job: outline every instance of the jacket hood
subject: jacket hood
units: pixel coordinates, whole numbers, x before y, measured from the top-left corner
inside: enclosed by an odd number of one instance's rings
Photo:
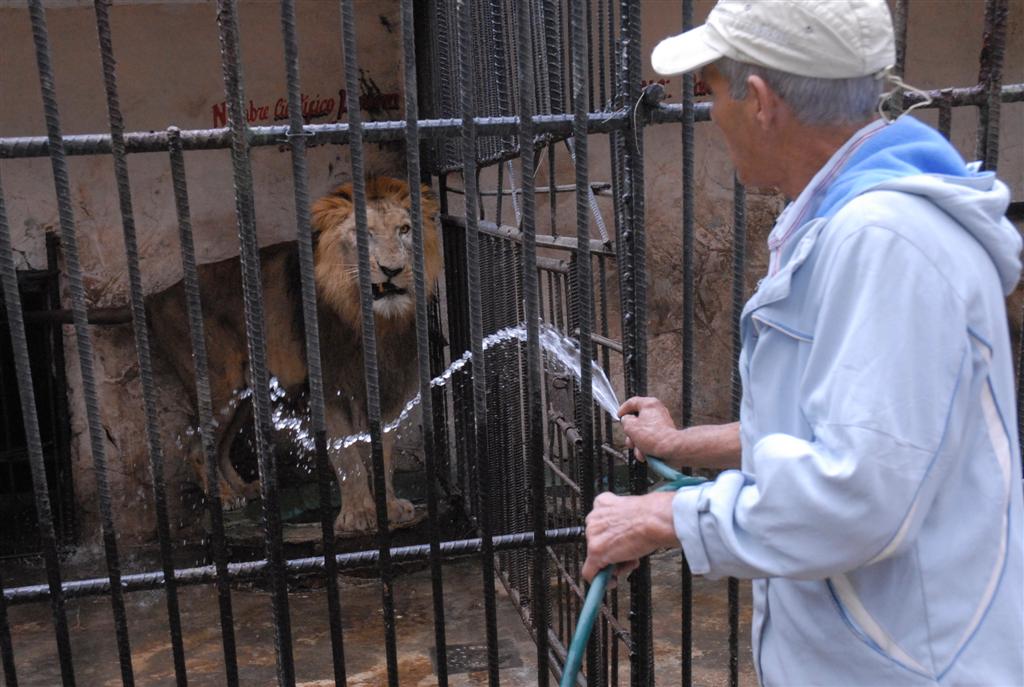
[[[831,184],[816,212],[817,217],[830,217],[854,197],[871,190],[892,190],[923,196],[949,214],[985,248],[997,270],[1005,293],[1011,293],[1020,279],[1022,240],[1019,231],[1004,217],[1011,197],[1009,189],[990,172],[977,172],[977,164],[966,164],[956,150],[938,132],[909,116],[903,116],[874,135],[851,157],[836,180]]]

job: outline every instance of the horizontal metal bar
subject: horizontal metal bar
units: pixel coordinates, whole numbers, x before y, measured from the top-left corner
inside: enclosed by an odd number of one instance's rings
[[[596,344],[606,347],[619,353],[623,353],[623,350],[621,342],[596,334],[591,334],[591,340]],[[573,336],[579,337],[580,331],[577,327],[573,332]]]
[[[569,264],[567,261],[541,256],[537,256],[537,266],[539,270],[568,275],[570,270]]]
[[[985,87],[980,84],[975,86],[937,89],[923,92],[933,101],[929,104],[920,106],[925,109],[948,107],[980,106],[985,103],[986,95]],[[650,113],[650,123],[658,124],[683,122],[683,105],[659,103]],[[1024,83],[1003,85],[1001,93],[1001,103],[1024,103]],[[694,104],[694,120],[698,122],[709,121],[711,106],[708,101]],[[903,104],[908,106],[924,101],[923,95],[908,91],[903,92]]]
[[[226,128],[182,130],[180,135],[183,150],[203,150],[231,148],[231,131]],[[48,155],[48,140],[46,136],[0,138],[0,159],[40,157]],[[66,155],[110,154],[111,150],[110,134],[83,134],[63,137]],[[302,135],[308,146],[330,143],[348,143],[350,128],[347,122],[336,123],[305,125]],[[166,131],[125,133],[126,153],[166,152],[169,137]],[[362,139],[367,142],[404,139],[406,135],[406,122],[402,120],[362,122]],[[463,121],[460,117],[442,119],[420,120],[418,132],[421,139],[454,138],[461,136]],[[250,146],[285,146],[293,135],[288,125],[249,127],[248,138]],[[532,121],[538,136],[571,136],[574,118],[570,115],[536,115]],[[473,118],[479,137],[516,134],[519,127],[519,116]],[[604,112],[591,113],[588,124],[592,132],[605,133],[629,127],[630,112],[624,110],[610,113]]]
[[[49,155],[48,139],[44,136],[0,138],[0,159],[44,157]],[[185,130],[180,133],[184,150],[205,150],[230,148],[230,130],[226,128]],[[934,102],[927,107],[953,106],[977,106],[983,104],[985,97],[983,85],[927,91]],[[65,155],[111,154],[111,134],[64,135]],[[347,143],[349,135],[348,122],[306,125],[302,133],[308,145],[332,143]],[[164,152],[168,150],[168,135],[166,131],[125,133],[126,153]],[[587,133],[607,133],[628,128],[631,112],[626,110],[588,113]],[[362,124],[363,140],[370,142],[404,139],[406,121],[367,121]],[[533,122],[537,136],[570,136],[573,128],[573,114],[535,115]],[[418,121],[420,138],[454,138],[461,135],[462,118],[424,120]],[[292,135],[287,125],[253,127],[248,130],[250,146],[274,146],[287,144]],[[520,119],[516,116],[500,117],[479,117],[474,119],[478,136],[498,136],[516,134]],[[660,104],[650,111],[651,124],[681,123],[683,118],[682,104]],[[1024,102],[1024,83],[1003,85],[1001,99],[1003,103]],[[694,106],[695,122],[710,121],[710,103],[703,102]],[[906,91],[903,102],[908,105],[920,101],[922,97]]]
[[[612,187],[610,182],[592,182],[590,185],[591,189],[595,195],[605,195],[610,196]],[[484,196],[494,196],[501,195],[505,196],[518,195],[522,195],[522,189],[509,190],[507,189],[499,191],[479,191],[477,195]],[[577,190],[575,184],[565,184],[563,185],[557,185],[553,188],[555,193],[573,193]],[[540,194],[546,194],[551,192],[551,186],[539,186],[534,188],[535,193]],[[445,188],[448,192],[460,195],[464,194],[464,190],[450,185]]]
[[[510,226],[504,225],[499,226],[491,221],[478,220],[478,229],[481,233],[522,243],[522,232]],[[577,247],[577,241],[575,237],[561,236],[536,235],[536,243],[538,248],[547,248],[559,250],[574,251]],[[611,247],[594,238],[590,243],[591,253],[615,257]],[[454,215],[442,215],[442,222],[460,228],[465,228],[465,218]]]
[[[929,90],[924,92],[933,101],[929,104],[921,107],[925,109],[937,108],[941,106],[961,107],[966,106],[980,106],[986,103],[987,93],[985,85],[980,84],[976,86]],[[1024,102],[1024,83],[1004,85],[1001,90],[1001,103],[1013,103]],[[903,101],[906,106],[912,105],[923,101],[924,97],[914,92],[904,91]]]
[[[105,595],[110,593],[110,582],[106,577],[63,582],[64,599]],[[162,571],[121,576],[122,591],[129,592],[164,588],[165,579]],[[11,605],[49,600],[49,588],[45,585],[32,585],[3,590],[5,599]],[[178,585],[193,585],[214,582],[217,578],[215,565],[175,570],[174,579]],[[338,569],[351,569],[376,566],[380,553],[377,549],[335,555]],[[228,564],[228,576],[230,580],[248,579],[265,574],[271,564],[266,560]],[[482,539],[477,538],[442,542],[439,553],[448,557],[478,553],[482,550]],[[532,546],[534,539],[533,531],[492,537],[494,550],[512,550]],[[390,548],[392,563],[428,559],[430,552],[429,544]],[[560,544],[582,541],[584,532],[582,526],[545,530],[545,541]],[[292,574],[322,570],[325,564],[324,556],[285,560],[285,571]]]

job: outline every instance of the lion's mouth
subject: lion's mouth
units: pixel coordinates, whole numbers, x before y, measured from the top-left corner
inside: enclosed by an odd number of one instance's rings
[[[406,290],[395,285],[391,281],[372,284],[372,290],[374,301],[394,296],[398,296],[406,294]]]

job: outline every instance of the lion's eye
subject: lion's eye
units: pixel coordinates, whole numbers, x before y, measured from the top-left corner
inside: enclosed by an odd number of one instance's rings
[[[407,223],[400,226],[399,229],[400,234],[408,234],[411,230],[411,225]]]

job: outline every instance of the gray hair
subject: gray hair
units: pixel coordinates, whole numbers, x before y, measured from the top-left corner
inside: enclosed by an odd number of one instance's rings
[[[799,76],[774,69],[737,61],[723,56],[714,64],[729,83],[729,95],[737,101],[747,97],[747,80],[749,76],[759,76],[787,103],[801,122],[808,125],[825,125],[854,124],[868,120],[876,113],[885,81],[872,75],[861,77],[838,79]]]

